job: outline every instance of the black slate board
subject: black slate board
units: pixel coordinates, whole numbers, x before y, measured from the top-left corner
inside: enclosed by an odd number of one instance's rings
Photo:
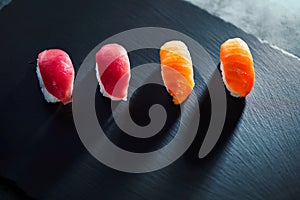
[[[271,48],[269,45],[260,43],[256,38],[192,5],[185,2],[168,0],[164,1],[120,1],[19,1],[15,0],[0,12],[1,41],[0,56],[1,67],[0,142],[0,175],[16,182],[29,196],[47,199],[219,199],[296,199],[300,194],[300,97],[300,61]],[[78,136],[73,122],[71,105],[47,104],[43,99],[35,73],[36,56],[42,50],[48,48],[62,48],[70,54],[77,72],[86,55],[100,42],[117,33],[133,28],[146,26],[164,27],[180,31],[198,41],[210,54],[214,60],[217,71],[219,45],[228,38],[237,36],[243,38],[249,45],[253,54],[257,76],[254,91],[245,99],[234,99],[227,94],[227,114],[223,133],[214,150],[206,158],[199,160],[197,156],[208,122],[206,118],[201,118],[200,129],[194,142],[187,152],[178,160],[169,166],[156,172],[141,174],[129,174],[110,169],[96,161],[84,148]],[[202,116],[209,115],[210,101],[203,90],[204,99],[200,106]],[[140,56],[136,56],[137,63],[145,58],[140,51]]]

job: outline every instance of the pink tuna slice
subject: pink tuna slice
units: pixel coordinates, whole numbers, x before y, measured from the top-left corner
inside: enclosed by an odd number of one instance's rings
[[[59,100],[64,104],[71,102],[71,98],[73,89],[74,75],[74,70],[73,65],[70,58],[68,54],[62,50],[58,49],[49,49],[51,50],[46,50],[42,52],[38,55],[38,66],[45,88],[48,92]]]
[[[100,90],[103,95],[113,100],[127,100],[127,93],[129,84],[130,76],[130,64],[126,49],[118,44],[107,44],[102,47],[96,54],[96,75],[100,86]]]

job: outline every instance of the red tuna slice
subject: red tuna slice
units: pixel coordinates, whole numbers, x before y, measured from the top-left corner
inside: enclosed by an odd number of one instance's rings
[[[73,89],[74,75],[75,74],[72,62],[68,54],[62,50],[58,49],[49,49],[51,50],[46,50],[38,54],[38,63],[37,70],[38,76],[40,80],[41,88],[45,98],[48,102],[52,102],[52,103],[60,101],[64,104],[71,102],[72,93]]]
[[[103,46],[96,54],[96,74],[100,87],[100,92],[105,96],[113,100],[127,100],[127,93],[129,84],[130,76],[130,64],[126,49],[120,45],[115,43],[113,44],[108,44]]]

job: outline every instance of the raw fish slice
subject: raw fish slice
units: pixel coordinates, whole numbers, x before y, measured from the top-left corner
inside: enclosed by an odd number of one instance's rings
[[[224,83],[226,87],[230,92],[232,96],[237,97],[244,97],[248,95],[252,89],[254,84],[255,78],[255,74],[253,60],[250,50],[248,46],[242,39],[238,38],[233,38],[235,39],[230,39],[225,42],[221,45],[220,54],[220,66],[222,73]]]
[[[47,102],[55,103],[60,101],[64,104],[71,102],[72,93],[73,89],[74,75],[75,74],[72,62],[68,54],[62,50],[58,49],[50,49],[39,53],[37,61],[37,68],[36,70],[42,92]]]
[[[191,57],[188,49],[184,43],[180,41],[169,41],[163,45],[160,49],[160,57],[162,72],[162,76],[164,84],[166,88],[169,93],[173,98],[174,104],[180,104],[186,100],[192,91],[194,86],[193,71],[193,67]]]
[[[97,52],[96,57],[96,74],[100,87],[100,92],[105,96],[113,100],[127,100],[127,94],[129,85],[130,75],[130,64],[126,49],[120,45],[115,43],[113,44],[109,44],[105,45]]]

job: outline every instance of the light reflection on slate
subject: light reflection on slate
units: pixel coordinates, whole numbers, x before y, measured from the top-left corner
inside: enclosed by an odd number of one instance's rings
[[[9,4],[11,1],[12,0],[0,0],[0,10],[5,6]]]

